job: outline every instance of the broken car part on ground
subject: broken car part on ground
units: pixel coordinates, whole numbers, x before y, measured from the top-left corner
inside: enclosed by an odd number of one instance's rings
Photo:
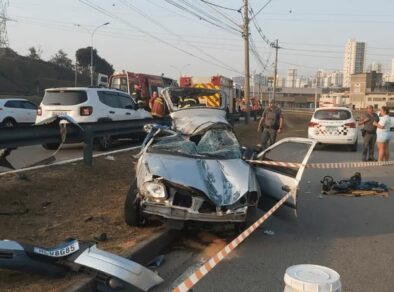
[[[132,287],[136,287],[144,291],[146,291],[164,281],[157,274],[137,263],[127,259],[105,251],[98,249],[95,244],[70,239],[53,248],[47,248],[5,240],[0,241],[0,268],[15,270],[26,272],[35,273],[56,277],[63,276],[68,269],[77,272],[83,272],[93,276],[97,279],[100,279],[101,284],[108,288],[127,291]]]

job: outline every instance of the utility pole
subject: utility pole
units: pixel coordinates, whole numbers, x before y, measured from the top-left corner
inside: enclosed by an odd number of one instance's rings
[[[271,47],[274,48],[275,48],[275,59],[274,76],[274,80],[272,97],[272,101],[275,102],[276,87],[277,81],[277,76],[278,58],[278,51],[280,48],[278,44],[278,39],[274,42],[276,43],[271,43]]]
[[[78,68],[77,53],[75,57],[76,58],[75,61],[75,87],[77,87],[78,79]]]
[[[249,104],[250,100],[250,79],[249,56],[249,19],[248,0],[244,0],[244,14],[243,35],[242,33],[244,40],[244,69],[245,73],[244,88],[244,96],[246,105],[245,110],[245,123],[247,124],[249,123],[250,115],[250,108]]]
[[[7,21],[9,21],[11,20],[7,18],[7,10],[9,3],[9,1],[7,0],[0,0],[0,48],[7,48],[9,44],[8,43],[7,31],[6,27]]]

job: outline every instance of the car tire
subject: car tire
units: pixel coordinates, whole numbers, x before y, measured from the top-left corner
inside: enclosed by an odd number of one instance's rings
[[[140,227],[144,225],[145,221],[141,213],[140,206],[140,201],[138,197],[137,196],[138,193],[136,181],[134,181],[131,186],[126,196],[125,204],[124,205],[124,215],[126,224],[130,226],[135,226]]]
[[[358,148],[358,140],[356,140],[354,144],[351,145],[351,151],[353,152],[357,152]]]
[[[253,224],[257,219],[257,207],[255,206],[249,206],[248,209],[245,221],[243,222],[239,222],[234,224],[234,235],[237,236],[240,234]]]
[[[3,120],[2,125],[5,128],[10,128],[15,127],[17,126],[17,122],[13,119],[11,118],[7,118]]]
[[[60,144],[61,143],[45,143],[47,144],[42,144],[42,147],[47,150],[57,150],[59,148]]]
[[[99,150],[104,151],[109,151],[112,146],[112,137],[108,135],[106,136],[105,136],[98,138],[98,144]]]

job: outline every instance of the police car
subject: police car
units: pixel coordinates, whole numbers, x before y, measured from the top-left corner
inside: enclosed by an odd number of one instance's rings
[[[352,151],[357,151],[358,137],[358,127],[351,111],[345,107],[331,107],[329,108],[320,108],[316,109],[308,125],[308,138],[314,139],[321,144],[327,144],[350,145]]]

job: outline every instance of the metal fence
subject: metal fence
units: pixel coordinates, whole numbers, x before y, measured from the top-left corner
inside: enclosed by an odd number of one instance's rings
[[[133,138],[145,135],[144,129],[144,125],[151,123],[170,125],[171,121],[168,117],[164,119],[150,119],[136,120],[118,121],[91,123],[86,123],[77,125],[70,123],[66,123],[61,125],[57,122],[43,125],[21,126],[14,128],[0,128],[0,149],[9,149],[26,146],[49,144],[55,143],[60,145],[63,141],[62,137],[65,137],[65,143],[75,143],[84,142],[84,159],[85,165],[92,166],[93,147],[96,139],[104,136],[119,137],[128,137]]]

